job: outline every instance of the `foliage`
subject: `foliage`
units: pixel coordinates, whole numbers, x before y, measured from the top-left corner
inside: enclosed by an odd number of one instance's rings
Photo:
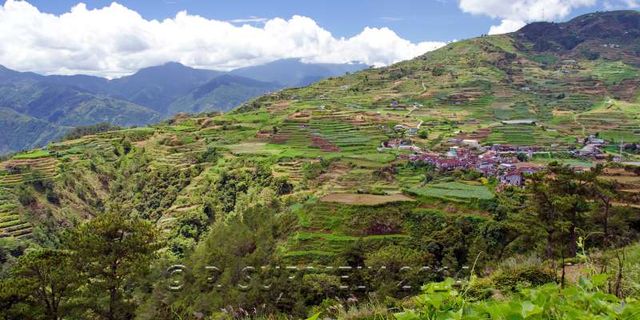
[[[74,254],[76,266],[82,277],[89,280],[82,290],[82,299],[87,311],[99,318],[111,320],[127,318],[131,316],[135,310],[135,304],[132,299],[131,284],[139,280],[148,270],[156,249],[158,249],[158,236],[153,226],[148,222],[138,219],[131,219],[119,213],[104,213],[74,230],[68,235],[67,246]]]
[[[423,294],[415,298],[416,308],[395,315],[398,320],[421,319],[632,319],[640,314],[640,302],[633,300],[622,301],[614,296],[603,293],[597,290],[597,286],[602,284],[601,277],[592,282],[586,279],[582,279],[579,285],[561,288],[556,283],[519,291],[516,295],[503,300],[491,299],[475,302],[466,301],[464,288],[455,285],[454,281],[450,279],[440,283],[432,283],[425,286]]]
[[[75,291],[81,285],[79,275],[72,266],[73,260],[72,252],[52,249],[35,249],[20,257],[12,271],[12,277],[3,284],[0,295],[9,295],[14,297],[9,299],[9,305],[5,306],[5,316],[18,316],[28,318],[39,318],[55,320],[64,318],[71,313],[72,306],[69,302]]]
[[[77,139],[88,135],[92,135],[104,132],[113,131],[123,129],[119,126],[114,125],[110,123],[101,122],[103,123],[98,123],[93,125],[76,127],[71,130],[64,136],[63,140],[68,140]]]

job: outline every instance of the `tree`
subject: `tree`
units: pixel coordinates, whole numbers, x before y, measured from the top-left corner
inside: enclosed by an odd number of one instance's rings
[[[6,286],[4,292],[13,292],[11,296],[15,299],[22,300],[29,308],[30,317],[41,315],[34,317],[52,320],[58,320],[69,314],[71,308],[65,304],[79,286],[79,275],[73,268],[73,255],[68,251],[49,249],[38,249],[28,252],[19,258],[17,263],[12,271],[10,281],[4,282]]]
[[[583,226],[586,214],[590,209],[588,198],[589,192],[589,175],[575,172],[569,167],[556,164],[551,164],[546,170],[533,175],[527,189],[535,216],[539,224],[543,226],[547,234],[546,254],[547,258],[552,258],[555,254],[554,250],[559,244],[561,257],[567,255],[573,257],[577,251],[577,230]]]
[[[592,170],[590,177],[592,195],[597,204],[596,210],[594,218],[602,226],[603,242],[603,247],[608,247],[610,244],[610,232],[609,227],[613,204],[614,200],[619,197],[617,189],[617,183],[614,181],[599,179],[598,177],[603,171],[603,167],[599,165]]]
[[[528,161],[528,156],[524,153],[518,153],[517,155],[517,159],[522,162],[524,162]]]
[[[86,291],[87,307],[95,313],[99,318],[111,320],[132,318],[135,307],[131,297],[132,288],[129,284],[149,271],[149,266],[155,251],[159,248],[157,240],[157,233],[153,225],[146,221],[130,218],[117,213],[105,213],[82,225],[72,232],[67,239],[67,246],[75,252],[78,267],[87,283]]]

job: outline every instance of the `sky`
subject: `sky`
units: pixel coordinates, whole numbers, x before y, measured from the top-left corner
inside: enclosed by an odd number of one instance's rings
[[[76,0],[0,0],[0,64],[12,69],[47,74],[87,74],[113,78],[133,73],[142,68],[172,61],[199,68],[226,70],[260,64],[284,58],[299,58],[306,62],[345,63],[356,61],[376,66],[382,66],[412,58],[445,45],[450,42],[482,35],[512,32],[533,21],[564,21],[584,13],[604,10],[640,8],[640,0],[315,0],[123,0],[111,1],[99,0],[80,2]]]

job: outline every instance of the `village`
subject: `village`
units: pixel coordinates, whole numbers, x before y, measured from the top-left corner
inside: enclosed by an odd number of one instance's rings
[[[443,172],[458,170],[469,170],[478,172],[487,178],[495,178],[501,186],[515,186],[520,187],[524,186],[526,176],[542,170],[545,165],[529,161],[537,155],[551,155],[552,151],[535,146],[519,146],[500,144],[494,144],[490,146],[483,146],[476,140],[451,138],[447,141],[448,151],[444,152],[436,152],[416,146],[410,138],[394,138],[381,144],[377,151],[394,149],[408,151],[412,153],[402,154],[400,157],[411,162],[431,165],[437,170]],[[608,142],[593,135],[584,140],[582,148],[568,151],[564,150],[562,152],[573,158],[588,161],[605,161],[610,160],[616,162],[622,161],[618,156],[613,157],[603,151]],[[575,171],[587,171],[590,166],[571,165]]]

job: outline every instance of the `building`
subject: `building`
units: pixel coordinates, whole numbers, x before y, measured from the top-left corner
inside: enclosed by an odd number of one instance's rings
[[[502,124],[509,125],[535,125],[537,122],[537,120],[533,119],[518,119],[516,120],[505,120],[501,121]]]

